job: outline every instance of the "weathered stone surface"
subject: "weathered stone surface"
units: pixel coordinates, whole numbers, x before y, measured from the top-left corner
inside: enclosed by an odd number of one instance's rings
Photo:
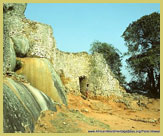
[[[88,78],[88,83],[90,84],[88,89],[91,90],[91,94],[97,96],[109,96],[111,95],[122,96],[122,89],[119,84],[119,82],[114,76],[106,62],[102,54],[96,53],[92,55],[91,62],[91,66],[90,64],[91,69],[90,74]]]
[[[27,38],[26,37],[26,36],[21,35],[19,36],[11,37],[12,40],[14,44],[14,47],[16,54],[17,57],[24,57],[27,53],[29,49],[29,43]]]
[[[7,71],[13,71],[15,67],[16,63],[16,57],[14,49],[14,45],[10,37],[11,34],[15,32],[15,29],[20,28],[17,30],[21,30],[22,26],[20,25],[19,24],[21,18],[24,18],[24,12],[26,8],[26,4],[22,4],[6,3],[7,4],[3,4],[3,12],[4,10],[3,19],[3,34],[4,32],[3,41],[3,71],[4,75]],[[14,25],[18,27],[13,27],[12,28],[12,24],[16,24]],[[13,32],[11,32],[9,31],[13,28]]]
[[[4,75],[6,71],[12,71],[14,70],[16,59],[12,56],[14,55],[13,50],[11,52],[9,40],[13,40],[13,44],[16,54],[18,57],[22,57],[26,55],[29,56],[33,56],[42,57],[46,58],[51,59],[51,56],[54,56],[55,44],[55,40],[53,36],[53,32],[51,27],[49,25],[43,24],[26,19],[24,15],[24,12],[26,8],[26,4],[17,4],[8,3],[10,4],[5,4],[3,5],[4,15],[3,21],[4,27],[4,34],[3,57],[4,65],[3,67],[4,71]]]
[[[31,57],[39,57],[43,58],[52,59],[53,53],[54,55],[55,45],[55,40],[53,36],[53,32],[51,26],[44,24],[40,24],[42,23],[35,22],[25,19],[21,21],[23,21],[25,25],[24,26],[24,32],[23,32],[27,37],[29,41],[30,47],[30,49],[28,53],[27,52],[27,56]]]
[[[67,105],[67,102],[65,93],[64,89],[65,89],[59,76],[58,76],[50,62],[46,59],[42,58],[20,58],[20,59],[22,62],[22,68],[16,72],[19,74],[20,74],[24,75],[31,84],[33,86],[37,88],[53,99],[55,101],[61,104],[63,104]]]
[[[3,124],[3,131],[6,133],[13,133],[18,131],[23,132],[25,132],[25,126],[28,126],[32,133],[34,129],[34,123],[31,115],[27,110],[22,104],[17,97],[11,90],[9,87],[4,84],[3,87],[3,94],[4,92],[3,101]]]
[[[4,55],[3,60],[3,64],[4,68],[3,66],[3,72],[7,73],[5,72],[8,71],[13,71],[15,69],[16,63],[16,56],[14,48],[14,45],[11,39],[7,37],[4,37],[4,38],[6,42],[4,43],[8,46],[5,46],[3,49],[3,55],[4,53],[3,57]]]
[[[3,5],[3,14],[4,12],[5,16],[7,15],[12,16],[10,15],[20,16],[24,16],[24,14],[27,4],[23,3],[6,3],[4,4]]]
[[[4,129],[3,131],[7,133],[20,132],[33,132],[34,128],[34,125],[37,120],[39,116],[41,111],[50,110],[56,111],[55,104],[50,98],[40,91],[28,84],[27,84],[12,80],[11,78],[4,78],[3,89],[3,118],[4,126],[3,124]]]

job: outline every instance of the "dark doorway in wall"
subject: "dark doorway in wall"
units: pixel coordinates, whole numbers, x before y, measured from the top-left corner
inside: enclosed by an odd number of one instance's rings
[[[87,87],[87,80],[86,76],[80,76],[79,79],[80,92],[84,95]]]

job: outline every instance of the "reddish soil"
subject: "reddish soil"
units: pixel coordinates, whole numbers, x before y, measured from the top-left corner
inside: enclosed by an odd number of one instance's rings
[[[79,96],[69,95],[69,108],[74,109],[78,109],[79,111],[83,111],[82,113],[87,116],[90,117],[92,117],[105,123],[110,125],[111,129],[114,130],[131,130],[129,129],[138,130],[160,130],[160,121],[159,123],[160,117],[160,110],[159,112],[160,106],[160,101],[158,100],[153,100],[152,104],[148,105],[149,109],[144,108],[143,110],[134,110],[126,109],[126,107],[124,104],[120,103],[116,103],[111,100],[112,101],[106,102],[102,102],[98,100],[84,100]],[[81,109],[87,109],[88,111],[89,112],[85,112]]]
[[[68,108],[62,106],[62,109],[61,107],[57,107],[57,112],[47,111],[43,112],[43,113],[40,117],[37,123],[36,122],[35,132],[69,132],[87,132],[90,130],[107,130],[107,126],[106,125],[110,126],[109,130],[160,130],[160,100],[158,99],[151,99],[149,104],[146,105],[146,108],[144,107],[140,109],[130,109],[126,107],[124,103],[118,103],[111,99],[109,101],[105,101],[88,99],[84,100],[81,96],[76,96],[72,94],[68,94]],[[59,113],[64,113],[64,115],[59,117]],[[89,119],[92,118],[98,121],[91,120]],[[51,122],[55,121],[58,123],[56,124]],[[93,124],[89,123],[91,122],[96,122]],[[84,122],[85,116],[87,121],[85,121]],[[57,124],[61,126],[58,128]],[[97,121],[101,122],[99,123],[99,125]],[[74,113],[71,112],[73,111]]]

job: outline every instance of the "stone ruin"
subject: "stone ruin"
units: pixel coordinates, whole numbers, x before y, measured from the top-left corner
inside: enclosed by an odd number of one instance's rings
[[[51,26],[30,20],[25,17],[24,14],[27,4],[6,3],[3,6],[4,15],[3,13],[4,36],[3,43],[3,67],[4,87],[3,91],[6,96],[4,99],[4,132],[14,132],[18,131],[25,132],[25,126],[29,126],[30,131],[33,131],[33,125],[32,121],[28,122],[26,118],[21,118],[25,113],[25,115],[32,116],[36,121],[39,115],[38,113],[46,108],[37,109],[37,115],[32,112],[32,108],[29,106],[28,102],[21,93],[18,88],[23,91],[27,94],[28,91],[32,92],[33,96],[29,95],[28,97],[32,100],[35,101],[35,105],[47,105],[46,109],[57,109],[47,106],[53,103],[62,105],[63,104],[67,106],[66,93],[73,93],[76,95],[84,95],[87,90],[90,98],[96,98],[99,96],[106,97],[106,98],[113,95],[118,96],[122,96],[124,89],[120,85],[118,80],[114,76],[102,55],[97,53],[91,55],[85,52],[74,53],[66,52],[61,51],[56,48],[56,44],[55,40]],[[10,112],[10,106],[12,103],[16,107],[22,107],[20,110],[13,109],[10,115],[6,113]],[[12,120],[19,120],[20,117],[25,125],[23,125],[19,122],[12,124]],[[40,92],[40,95],[36,95],[36,92]],[[16,100],[21,101],[21,103],[19,102],[15,103]],[[10,100],[10,96],[11,97],[15,98]],[[39,100],[41,97],[42,101]],[[20,113],[17,111],[21,111]]]
[[[53,36],[53,31],[51,26],[44,24],[32,21],[25,18],[24,13],[27,4],[5,4],[5,8],[6,12],[4,16],[4,25],[7,26],[7,30],[5,30],[6,40],[3,42],[9,45],[4,45],[4,73],[7,68],[12,71],[16,68],[16,57],[20,57],[45,58],[49,60],[52,64],[57,73],[59,74],[63,83],[66,88],[67,92],[75,92],[75,94],[79,94],[85,90],[82,89],[87,87],[91,94],[92,95],[99,95],[108,96],[113,94],[120,95],[123,90],[119,84],[119,80],[115,79],[113,74],[111,70],[105,61],[102,55],[97,53],[91,55],[85,52],[74,53],[64,52],[57,49],[55,40]],[[14,12],[9,10],[13,8]],[[9,67],[5,66],[9,65]],[[9,39],[9,44],[8,42]]]
[[[111,95],[121,96],[123,91],[124,91],[122,87],[119,84],[119,82],[114,76],[102,55],[103,54],[95,53],[91,55],[85,52],[75,53],[71,53],[60,51],[56,48],[55,53],[56,53],[54,58],[52,62],[55,70],[57,71],[60,76],[62,81],[68,92],[72,92],[79,95],[84,94],[86,90],[90,92],[89,93],[90,97],[95,97],[102,96],[107,97]]]

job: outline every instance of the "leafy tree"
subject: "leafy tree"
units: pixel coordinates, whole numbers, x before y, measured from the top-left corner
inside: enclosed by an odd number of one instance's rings
[[[125,77],[122,75],[121,70],[122,65],[121,62],[121,54],[118,49],[114,48],[111,44],[106,43],[102,43],[98,41],[96,41],[92,43],[91,46],[90,52],[92,53],[97,52],[103,54],[103,56],[107,63],[110,67],[112,71],[115,76],[115,78],[117,78],[122,86],[123,85],[125,84]]]
[[[125,43],[128,48],[128,52],[125,54],[130,56],[127,60],[128,65],[130,69],[131,69],[135,79],[133,80],[137,81],[137,84],[133,85],[134,81],[131,81],[132,86],[131,89],[135,89],[136,87],[141,86],[143,91],[144,90],[145,90],[149,92],[153,95],[155,95],[159,94],[160,90],[160,14],[155,12],[149,15],[146,15],[135,21],[130,24],[129,25],[124,32],[122,36],[124,39],[126,43]]]

